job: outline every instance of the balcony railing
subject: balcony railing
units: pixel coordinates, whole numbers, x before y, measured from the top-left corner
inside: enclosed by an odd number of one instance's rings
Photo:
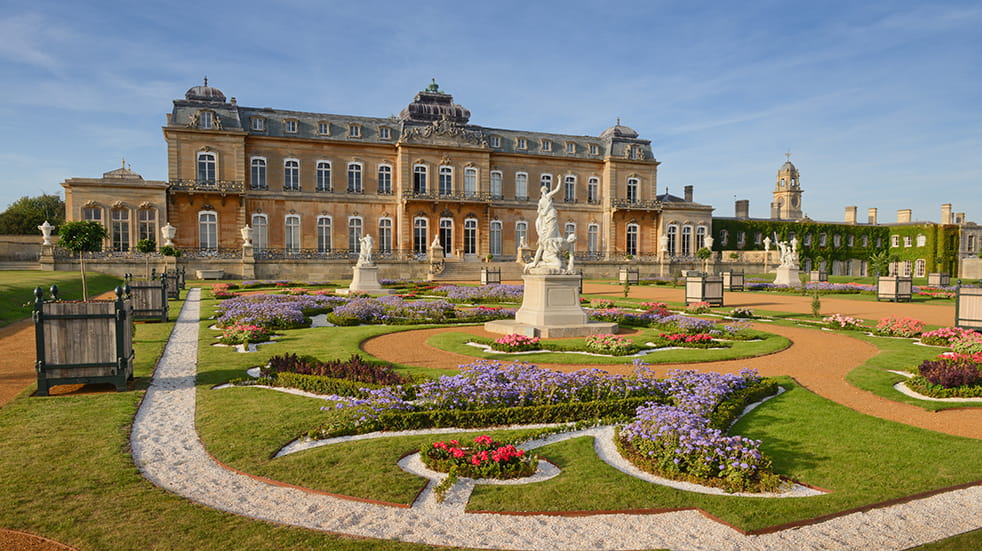
[[[174,179],[169,181],[170,186],[170,190],[177,191],[202,192],[235,193],[241,193],[245,191],[245,187],[244,182],[231,180],[210,180],[188,179]]]
[[[205,259],[211,258],[214,259],[240,259],[242,255],[242,249],[239,247],[223,247],[211,248],[189,247],[178,247],[182,257],[198,258]]]
[[[663,207],[663,203],[658,200],[633,200],[626,198],[611,198],[611,206],[618,209],[627,209],[652,210],[661,211]]]
[[[403,199],[409,199],[439,201],[450,201],[461,202],[465,201],[472,202],[489,202],[494,198],[489,192],[459,193],[446,193],[432,192],[422,193],[408,190],[403,192]]]
[[[359,253],[355,250],[344,248],[335,248],[324,250],[313,248],[254,248],[253,257],[258,260],[357,260]],[[419,255],[408,249],[376,250],[372,254],[373,261],[386,260],[425,260],[425,254]]]

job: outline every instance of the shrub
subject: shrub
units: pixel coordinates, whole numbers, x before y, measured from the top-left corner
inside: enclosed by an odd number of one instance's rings
[[[729,317],[751,319],[756,317],[753,310],[749,308],[745,307],[736,307],[730,312]]]
[[[660,302],[644,302],[639,305],[647,314],[662,316],[662,317],[671,315],[671,313],[668,309],[666,303]]]
[[[878,335],[898,337],[906,337],[911,338],[920,335],[924,326],[923,322],[909,317],[900,317],[892,315],[879,320],[875,331]]]
[[[957,327],[945,327],[935,330],[921,333],[921,343],[936,346],[949,346],[952,342],[966,333],[974,333],[974,331],[964,329]]]
[[[614,308],[614,302],[609,299],[593,299],[591,302],[591,307],[598,309],[609,309]]]
[[[518,352],[534,350],[538,348],[540,338],[536,337],[529,337],[517,334],[508,334],[494,340],[490,347],[494,350],[508,352]]]
[[[686,312],[693,314],[702,314],[710,312],[712,306],[707,302],[701,301],[690,304],[686,308]]]
[[[948,388],[975,385],[982,383],[982,373],[980,364],[967,358],[961,357],[944,357],[934,360],[926,360],[919,367],[920,374],[932,384]]]
[[[705,333],[692,334],[684,333],[661,333],[655,343],[657,346],[674,346],[688,348],[711,348],[715,347],[722,348],[727,348],[733,345],[731,343],[727,343],[715,341],[712,335]]]
[[[249,324],[235,324],[223,329],[223,333],[219,339],[220,342],[227,345],[234,345],[263,342],[268,341],[272,333],[263,327]]]
[[[272,356],[265,367],[261,369],[261,376],[274,377],[281,373],[291,373],[320,376],[355,381],[377,385],[399,385],[409,383],[409,379],[393,371],[393,366],[389,364],[365,361],[360,355],[353,355],[346,360],[336,359],[326,362],[320,362],[311,357],[301,357],[296,354],[286,354],[281,356]]]
[[[982,353],[982,333],[968,330],[964,330],[961,334],[953,338],[950,342],[951,350],[956,353],[972,355]]]
[[[609,334],[599,334],[585,337],[585,345],[587,350],[592,352],[613,355],[625,355],[630,354],[636,351],[637,347],[632,340],[626,337]]]
[[[456,468],[457,475],[472,478],[512,479],[530,476],[536,472],[538,464],[538,457],[510,444],[504,445],[495,441],[488,434],[475,437],[472,444],[464,446],[454,439],[447,442],[439,441],[420,449],[420,458],[427,467],[435,471],[447,473]]]

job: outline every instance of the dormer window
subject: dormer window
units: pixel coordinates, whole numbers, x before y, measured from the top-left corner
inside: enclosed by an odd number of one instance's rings
[[[213,125],[213,113],[209,111],[201,111],[199,117],[199,128],[204,129],[211,129]]]
[[[628,149],[628,158],[632,160],[634,160],[638,159],[638,148],[635,146],[630,146]]]
[[[361,129],[360,125],[356,124],[349,124],[348,129],[349,137],[357,138],[361,137]]]
[[[495,148],[500,148],[501,146],[501,141],[499,136],[490,136],[490,147]]]
[[[569,154],[575,154],[576,150],[576,148],[575,143],[571,142],[567,142],[565,145],[566,153]]]
[[[516,141],[516,149],[523,150],[527,150],[528,146],[527,144],[527,140],[524,138],[517,138]]]
[[[542,140],[541,145],[541,147],[542,151],[547,152],[551,152],[552,150],[552,142],[547,140]]]
[[[378,131],[379,137],[379,139],[383,139],[387,140],[390,139],[391,135],[390,130],[388,127],[379,127]]]
[[[260,132],[265,131],[265,119],[261,117],[251,117],[251,129],[254,131],[258,131]]]
[[[330,124],[325,121],[319,121],[317,129],[318,127],[317,133],[322,136],[326,136],[330,135]]]
[[[589,149],[590,155],[597,155],[598,153],[599,148],[598,148],[597,144],[589,144]]]
[[[298,129],[298,121],[295,119],[288,119],[284,121],[284,126],[285,132],[293,134],[297,133]]]

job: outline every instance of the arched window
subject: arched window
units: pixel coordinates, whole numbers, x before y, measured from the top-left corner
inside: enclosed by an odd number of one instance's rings
[[[362,193],[362,164],[353,162],[348,164],[348,186],[347,191],[350,193]]]
[[[706,247],[706,241],[705,241],[707,230],[706,226],[698,226],[696,229],[696,250]],[[756,237],[758,242],[759,242],[762,234],[758,233]]]
[[[388,165],[379,165],[378,170],[378,193],[386,195],[392,194],[392,167]]]
[[[527,238],[528,234],[528,223],[525,221],[517,221],[515,227],[515,236],[516,250],[523,245],[527,246],[528,244]]]
[[[569,222],[564,225],[564,233],[562,237],[567,238],[571,235],[575,236],[576,232],[576,223]]]
[[[251,224],[253,231],[253,243],[254,251],[262,251],[268,248],[268,219],[266,214],[253,214],[251,217]]]
[[[124,252],[129,250],[130,232],[130,213],[128,208],[113,208],[111,211],[111,219],[110,234],[112,250]]]
[[[426,218],[418,217],[414,219],[413,228],[413,247],[414,253],[424,255],[427,253],[428,241],[428,222]]]
[[[628,178],[627,183],[627,201],[632,204],[637,203],[639,199],[639,178]]]
[[[329,216],[319,216],[317,219],[316,233],[317,231],[317,248],[319,253],[326,253],[331,251],[332,247],[332,218]]]
[[[89,206],[82,208],[82,219],[86,221],[93,221],[102,224],[103,217],[102,216],[102,208],[98,206]]]
[[[638,243],[639,225],[631,223],[627,225],[626,232],[626,254],[633,255],[638,255]]]
[[[438,233],[440,242],[446,255],[451,255],[453,251],[453,222],[451,218],[441,218],[439,221],[439,233]]]
[[[332,191],[331,168],[331,163],[328,161],[318,161],[316,167],[316,191],[327,192]]]
[[[217,221],[218,217],[216,212],[212,211],[200,211],[198,217],[199,248],[207,250],[217,249],[218,245],[217,233],[218,223]]]
[[[251,159],[251,180],[250,184],[252,189],[260,190],[264,190],[268,189],[267,178],[267,162],[265,158],[257,158],[259,157]]]
[[[493,198],[498,199],[502,198],[502,171],[492,171],[490,174],[490,192]]]
[[[464,169],[464,195],[468,197],[472,197],[477,195],[477,169],[475,168],[469,167]]]
[[[138,240],[148,239],[157,242],[157,213],[156,209],[150,208],[142,208],[138,210]]]
[[[300,215],[287,215],[285,218],[285,240],[284,238],[285,248],[289,254],[299,252],[301,243],[300,240]]]
[[[673,224],[668,226],[666,235],[668,239],[667,246],[668,252],[668,256],[672,257],[676,257],[678,234],[678,226]],[[725,244],[725,235],[724,234],[722,239]],[[725,234],[725,230],[722,231]]]
[[[494,256],[498,256],[502,254],[502,221],[494,220],[489,223],[489,253]]]
[[[728,239],[729,235],[728,230],[720,230],[719,239],[721,248],[725,248],[728,244]],[[772,239],[772,241],[777,242],[776,234]]]
[[[575,202],[576,200],[575,194],[576,184],[576,176],[572,175],[567,175],[564,179],[564,192],[565,202]]]
[[[587,202],[593,204],[599,202],[599,178],[595,177],[588,178]]]
[[[284,191],[300,191],[300,185],[299,170],[300,164],[299,160],[293,159],[288,159],[284,161]]]
[[[528,177],[527,173],[521,172],[517,172],[515,178],[515,198],[519,200],[526,200],[528,197],[527,187]]]
[[[393,224],[391,218],[380,218],[378,222],[378,236],[377,249],[379,254],[390,254],[392,250],[392,230]]]
[[[478,221],[474,218],[466,218],[464,224],[464,255],[473,255],[477,253],[477,233]]]
[[[551,190],[552,186],[552,174],[542,174],[540,177],[540,186],[544,186]]]
[[[216,154],[209,152],[198,152],[197,157],[197,180],[199,184],[214,184],[216,180],[217,168],[217,163]]]
[[[682,228],[681,256],[687,257],[692,255],[692,227],[687,225]]]
[[[438,187],[438,193],[441,195],[450,195],[453,191],[453,169],[449,166],[439,166]]]
[[[424,165],[414,165],[413,184],[413,194],[427,194],[427,167]],[[425,246],[423,250],[425,253]]]
[[[599,224],[590,224],[588,227],[587,252],[592,258],[599,254]]]
[[[348,236],[349,242],[348,247],[349,251],[355,254],[360,253],[360,240],[362,236],[363,222],[361,217],[349,217],[348,222]]]

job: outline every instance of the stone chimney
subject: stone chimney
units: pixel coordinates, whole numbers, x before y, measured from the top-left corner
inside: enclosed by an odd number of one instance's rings
[[[877,208],[868,208],[868,224],[873,225],[877,225],[878,221],[877,220],[877,215],[878,213]]]
[[[952,215],[952,207],[951,203],[941,204],[941,224],[945,225],[954,223]]]
[[[736,200],[735,203],[735,217],[739,219],[744,219],[749,218],[749,200]]]
[[[692,202],[693,200],[693,186],[691,185],[688,185],[684,186],[684,200],[687,202]]]
[[[956,224],[960,224],[958,225],[965,223],[966,220],[964,211],[959,213],[955,213],[953,223]]]
[[[780,220],[780,208],[777,202],[772,202],[770,205],[770,209],[771,213],[770,218],[774,220]]]
[[[897,211],[897,223],[907,223],[911,222],[912,216],[912,209],[901,209]]]
[[[857,218],[857,206],[845,206],[845,223],[850,224],[856,224]]]

